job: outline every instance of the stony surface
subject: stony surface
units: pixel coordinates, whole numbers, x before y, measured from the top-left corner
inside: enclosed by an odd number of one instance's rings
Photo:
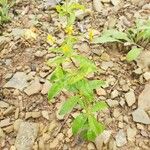
[[[148,115],[143,109],[139,108],[137,109],[132,113],[133,119],[136,123],[137,122],[145,124],[150,124],[150,117]]]
[[[135,96],[134,91],[130,90],[132,91],[129,91],[129,92],[125,94],[125,99],[128,105],[128,106],[132,106],[136,101],[136,100]]]
[[[124,131],[123,130],[119,130],[116,136],[116,144],[119,148],[120,147],[124,146],[127,142],[126,135]]]
[[[32,96],[31,95],[39,93],[41,90],[41,85],[38,78],[36,78],[24,91],[28,96]]]
[[[143,109],[146,110],[150,110],[150,97],[149,99],[150,95],[150,84],[146,84],[144,89],[140,95],[139,94],[138,103],[138,107]]]
[[[53,70],[53,67],[47,66],[46,62],[50,59],[54,58],[58,55],[48,50],[50,46],[46,42],[46,38],[47,34],[52,34],[56,39],[57,45],[60,45],[65,36],[64,28],[65,24],[65,19],[58,16],[57,11],[53,8],[57,4],[55,0],[38,0],[23,1],[17,0],[15,5],[11,7],[9,13],[12,19],[0,29],[0,118],[0,149],[9,150],[16,150],[15,142],[18,137],[20,126],[24,121],[35,123],[39,126],[39,131],[32,145],[34,150],[42,149],[40,150],[58,149],[62,150],[71,149],[81,149],[86,150],[90,149],[109,150],[120,150],[133,149],[142,150],[149,149],[150,145],[149,140],[149,125],[144,123],[149,121],[150,114],[149,105],[149,75],[150,57],[149,44],[136,61],[137,63],[133,62],[127,63],[125,57],[128,48],[120,44],[113,43],[105,44],[91,44],[88,39],[89,34],[88,31],[92,29],[94,33],[94,37],[98,37],[104,29],[118,28],[121,32],[132,26],[137,18],[146,19],[149,17],[149,0],[140,1],[138,0],[111,0],[107,1],[97,0],[89,0],[80,2],[86,7],[86,11],[79,11],[75,14],[77,18],[75,26],[75,36],[80,32],[79,42],[75,46],[78,52],[92,60],[97,65],[97,73],[88,74],[88,79],[102,79],[106,81],[106,86],[95,91],[98,100],[106,101],[110,108],[100,112],[97,116],[98,120],[103,122],[106,127],[106,131],[97,138],[94,145],[90,142],[86,142],[77,136],[73,136],[71,130],[71,126],[73,118],[80,114],[81,109],[77,106],[69,116],[61,116],[57,113],[60,108],[60,104],[65,101],[70,94],[64,90],[56,99],[50,102],[47,101],[47,93],[50,87],[49,76]],[[72,67],[67,62],[63,67]],[[5,87],[6,83],[11,83],[10,87]],[[142,108],[142,113],[137,109]],[[113,138],[117,136],[122,139]],[[143,121],[144,116],[145,120]]]
[[[34,123],[22,122],[20,125],[18,133],[16,138],[15,145],[15,146],[17,150],[31,150],[33,146],[33,145],[38,133],[38,125]]]
[[[23,72],[16,72],[12,78],[4,85],[4,87],[11,88],[13,88],[18,89],[22,91],[24,88],[28,86],[27,79],[27,77],[25,73]]]

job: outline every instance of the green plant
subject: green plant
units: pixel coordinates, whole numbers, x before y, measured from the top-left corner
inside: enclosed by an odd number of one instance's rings
[[[10,19],[9,15],[9,11],[10,5],[9,5],[7,0],[0,0],[0,24],[2,24],[8,22]]]
[[[116,29],[112,29],[104,31],[101,36],[94,39],[93,42],[94,43],[100,43],[102,44],[112,42],[116,42],[123,43],[125,45],[131,46],[131,50],[128,53],[126,57],[127,61],[132,61],[136,59],[138,59],[137,58],[143,49],[145,49],[148,43],[150,42],[150,20],[147,21],[139,20],[136,22],[136,26],[133,28],[131,28],[124,32],[119,31]],[[146,45],[144,46],[143,46],[142,42],[146,42]]]
[[[49,91],[48,94],[48,99],[50,100],[57,96],[64,89],[72,93],[73,96],[69,97],[64,103],[61,108],[59,112],[60,115],[65,115],[70,112],[79,105],[82,110],[81,114],[75,118],[72,124],[72,131],[74,135],[79,134],[84,138],[88,140],[93,141],[96,137],[98,135],[102,133],[104,129],[104,125],[102,123],[98,122],[96,118],[95,117],[95,112],[105,109],[107,106],[105,102],[96,100],[96,97],[94,93],[94,90],[105,85],[105,82],[102,80],[90,80],[86,77],[91,73],[93,73],[97,71],[95,64],[92,61],[78,53],[74,48],[74,44],[77,42],[77,38],[69,33],[68,33],[66,37],[60,47],[54,48],[50,48],[50,50],[54,52],[59,53],[59,56],[49,60],[48,63],[50,66],[54,67],[54,71],[52,73],[50,79],[49,79],[52,84],[52,86]],[[53,37],[49,35],[48,40],[52,45],[55,41]],[[73,21],[70,25],[70,20],[68,20],[68,24],[71,26],[74,22]],[[62,7],[66,6],[68,9],[67,3],[65,3]],[[78,4],[76,4],[76,6],[81,6]],[[68,13],[63,14],[67,16]],[[69,66],[64,65],[67,63]],[[70,4],[69,4],[70,8],[72,5]],[[73,4],[74,7],[74,2]]]

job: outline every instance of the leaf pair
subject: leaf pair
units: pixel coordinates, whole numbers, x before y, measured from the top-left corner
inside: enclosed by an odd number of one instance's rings
[[[73,134],[77,135],[75,134],[80,133],[83,138],[85,138],[85,139],[90,141],[94,141],[96,137],[97,136],[103,132],[104,130],[104,125],[98,122],[94,116],[92,115],[87,116],[86,114],[79,114],[81,115],[77,116],[73,122],[72,126],[72,130]]]
[[[123,32],[119,31],[115,29],[109,29],[111,30],[107,30],[103,32],[102,36],[99,37],[94,39],[93,42],[94,43],[102,43],[102,44],[110,42],[121,42],[125,41],[126,42],[130,42],[130,39],[129,39],[127,34]]]

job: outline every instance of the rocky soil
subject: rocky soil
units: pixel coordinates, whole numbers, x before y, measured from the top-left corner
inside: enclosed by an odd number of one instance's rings
[[[142,150],[150,150],[150,45],[148,50],[143,51],[141,55],[136,62],[128,63],[124,60],[126,51],[122,46],[114,44],[100,45],[94,45],[87,43],[86,36],[89,28],[95,29],[95,35],[100,33],[103,29],[116,27],[121,31],[133,25],[134,21],[138,18],[147,19],[150,15],[150,0],[93,0],[80,1],[89,9],[85,12],[79,12],[76,14],[78,18],[76,25],[76,33],[81,32],[85,34],[85,38],[81,38],[81,42],[76,45],[77,49],[82,53],[94,61],[99,69],[101,69],[101,74],[91,75],[92,78],[105,79],[108,83],[105,89],[100,88],[96,90],[97,97],[102,100],[106,101],[110,108],[98,114],[98,119],[106,124],[106,129],[103,134],[98,136],[95,142],[85,142],[79,137],[73,137],[71,130],[71,121],[79,114],[79,110],[77,109],[67,116],[59,116],[58,111],[62,104],[65,100],[68,93],[64,91],[55,101],[48,102],[47,97],[48,90],[51,86],[47,78],[53,70],[46,65],[47,60],[57,55],[48,51],[49,46],[46,42],[46,38],[48,33],[52,34],[56,37],[58,45],[64,39],[64,33],[60,27],[64,24],[64,20],[60,20],[54,8],[56,4],[54,0],[49,1],[43,0],[17,0],[16,4],[11,8],[10,13],[12,21],[0,28],[0,150],[90,150]]]

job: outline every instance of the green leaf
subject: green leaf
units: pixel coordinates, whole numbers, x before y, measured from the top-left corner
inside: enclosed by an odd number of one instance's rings
[[[74,24],[76,18],[75,13],[71,13],[69,18],[68,19],[68,24],[66,25],[70,26]]]
[[[115,42],[121,42],[122,40],[127,41],[129,42],[130,40],[128,37],[128,35],[126,33],[119,31],[115,29],[109,29],[111,30],[107,30],[103,32],[102,36],[99,37],[94,39],[93,42],[96,43],[101,43],[104,44],[102,43]]]
[[[92,141],[94,141],[96,137],[96,135],[92,130],[88,130],[87,133],[87,140]]]
[[[48,92],[48,99],[50,100],[54,97],[59,93],[60,93],[62,89],[63,89],[65,85],[65,81],[61,80],[59,81],[54,83]]]
[[[59,113],[60,115],[64,115],[72,111],[72,110],[76,105],[78,101],[79,97],[80,96],[74,96],[70,98],[66,101],[64,103],[61,108],[60,112]]]
[[[127,61],[129,61],[129,62],[134,60],[137,59],[140,54],[142,50],[141,48],[132,48],[128,53],[126,57]]]
[[[89,81],[89,84],[92,89],[96,89],[102,87],[106,85],[106,82],[102,80],[91,80],[93,81]]]
[[[97,121],[95,117],[91,115],[89,117],[88,115],[88,120],[90,129],[96,134],[94,135],[98,135],[104,131],[104,125],[103,125]]]
[[[93,43],[97,44],[100,43],[102,44],[110,42],[120,42],[120,41],[112,37],[104,36],[100,36],[102,37],[98,37],[93,40]]]
[[[95,112],[100,111],[104,109],[108,108],[108,105],[103,101],[99,102],[96,102],[92,107],[92,112]]]
[[[72,130],[73,134],[77,134],[84,126],[85,122],[86,124],[87,118],[84,114],[79,114],[81,115],[77,116],[73,122],[72,126]]]
[[[65,57],[61,56],[57,56],[59,57],[52,58],[49,60],[48,60],[47,64],[50,66],[56,66],[61,64],[65,59]]]
[[[107,30],[102,34],[109,37],[112,37],[118,40],[122,40],[129,41],[131,40],[129,39],[127,34],[124,32],[119,31],[115,29],[109,29],[111,30]]]

